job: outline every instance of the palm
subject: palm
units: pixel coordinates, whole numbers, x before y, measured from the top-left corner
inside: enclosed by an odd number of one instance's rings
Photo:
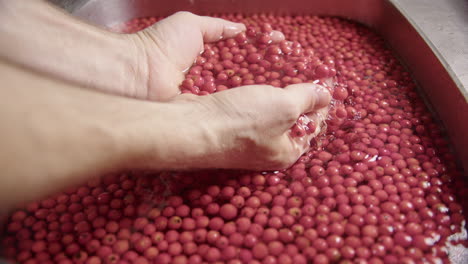
[[[233,37],[238,33],[245,29],[244,25],[230,22],[220,19],[201,17],[185,12],[180,12],[157,23],[151,27],[139,33],[140,37],[143,41],[148,63],[148,76],[147,99],[160,101],[169,99],[177,95],[180,91],[178,87],[184,77],[184,71],[191,66],[196,57],[203,49],[204,42],[211,42],[223,38]]]

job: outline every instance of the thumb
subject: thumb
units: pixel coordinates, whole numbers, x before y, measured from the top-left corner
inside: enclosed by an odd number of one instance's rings
[[[285,87],[286,92],[290,98],[295,104],[299,106],[301,113],[309,113],[325,107],[329,104],[331,99],[331,95],[329,91],[323,86],[317,84],[309,83],[302,83],[300,84],[295,84]]]

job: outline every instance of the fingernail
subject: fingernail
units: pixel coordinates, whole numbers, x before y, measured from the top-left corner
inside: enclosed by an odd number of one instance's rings
[[[230,36],[234,36],[243,31],[243,28],[241,24],[233,24],[235,25],[230,25],[225,27],[224,31],[225,35]]]
[[[285,38],[284,34],[282,32],[278,31],[272,31],[270,34],[270,35],[274,42],[280,42],[284,40]]]
[[[331,99],[331,95],[327,88],[326,88],[322,86],[315,86],[315,91],[317,98],[316,104],[315,108],[317,109],[325,107],[330,103]]]

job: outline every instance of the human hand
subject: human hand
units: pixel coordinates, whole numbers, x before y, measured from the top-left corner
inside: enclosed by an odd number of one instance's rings
[[[245,25],[238,23],[234,23],[223,19],[210,17],[198,16],[188,12],[178,12],[146,29],[129,36],[135,41],[140,54],[137,61],[139,65],[144,65],[137,73],[144,84],[139,87],[135,87],[137,97],[158,101],[165,101],[175,96],[180,93],[179,85],[184,80],[184,73],[193,63],[196,58],[203,50],[204,43],[214,42],[224,38],[230,38],[245,30]],[[278,42],[284,39],[284,35],[277,31],[272,32],[272,38],[274,42]]]
[[[310,140],[320,132],[320,127],[316,129],[315,133],[301,137],[293,137],[289,130],[294,124],[300,115],[304,113],[319,125],[326,117],[331,96],[327,89],[315,84],[307,83],[291,85],[283,89],[264,85],[260,86],[245,86],[205,96],[196,96],[189,94],[178,95],[171,103],[181,108],[188,108],[187,124],[193,124],[190,136],[197,135],[197,131],[202,131],[203,136],[190,138],[192,142],[186,146],[190,149],[180,156],[188,168],[230,168],[264,170],[277,169],[282,169],[291,165],[304,153],[309,149]]]

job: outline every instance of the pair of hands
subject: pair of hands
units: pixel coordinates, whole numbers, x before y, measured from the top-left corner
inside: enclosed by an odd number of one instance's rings
[[[142,31],[124,36],[135,44],[138,55],[137,76],[145,85],[118,92],[122,95],[155,101],[162,101],[188,107],[193,111],[212,133],[210,140],[215,146],[203,159],[199,165],[205,167],[258,169],[274,169],[285,168],[297,160],[309,147],[310,139],[318,133],[314,133],[305,138],[292,138],[288,131],[300,115],[304,113],[320,124],[327,114],[327,107],[331,97],[327,90],[314,84],[299,84],[280,89],[265,85],[246,86],[205,96],[197,96],[186,94],[180,95],[179,85],[184,78],[183,71],[190,67],[198,54],[203,51],[204,43],[217,41],[223,38],[230,38],[245,30],[245,25],[227,21],[222,19],[197,16],[187,12],[179,12]],[[285,37],[279,32],[274,32],[274,41],[281,41]]]
[[[0,185],[0,207],[4,209],[24,201],[32,200],[81,182],[93,175],[100,175],[119,168],[155,169],[214,168],[279,169],[291,165],[308,147],[310,138],[292,138],[288,131],[301,114],[306,113],[318,123],[326,113],[330,95],[313,84],[299,84],[280,89],[265,85],[241,87],[206,96],[180,95],[179,84],[183,79],[182,71],[190,66],[203,47],[202,43],[232,37],[246,28],[242,25],[218,19],[197,16],[187,13],[178,13],[137,34],[122,35],[104,31],[75,19],[54,8],[44,1],[0,1],[0,35],[5,37],[0,42],[0,77],[4,89],[0,89],[0,123],[4,125],[1,138],[0,165],[5,172]],[[84,90],[77,87],[86,87],[124,96],[148,100],[141,101]],[[284,38],[281,33],[275,33],[278,41]]]

